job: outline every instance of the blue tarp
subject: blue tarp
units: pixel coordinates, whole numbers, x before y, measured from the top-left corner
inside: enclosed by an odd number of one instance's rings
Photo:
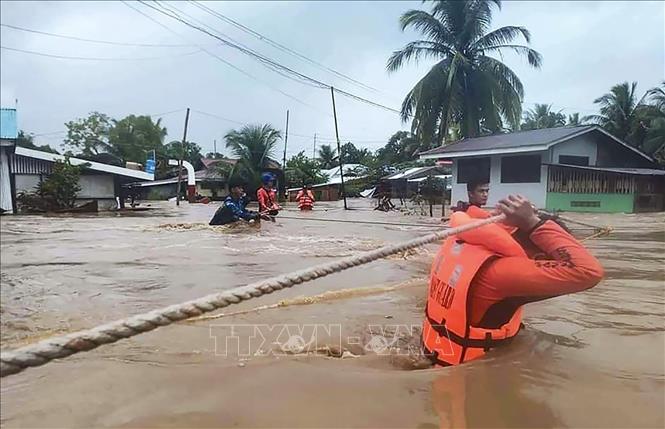
[[[16,114],[16,109],[4,108],[0,108],[0,138],[5,139],[16,139],[18,135],[17,121]]]

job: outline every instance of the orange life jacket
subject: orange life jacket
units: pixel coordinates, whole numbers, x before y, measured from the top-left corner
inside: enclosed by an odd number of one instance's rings
[[[482,357],[490,349],[515,336],[521,327],[522,308],[518,308],[508,322],[496,329],[486,329],[470,325],[470,289],[475,276],[482,266],[497,257],[514,256],[526,256],[525,252],[503,227],[495,224],[490,224],[479,228],[464,232],[446,239],[434,260],[431,270],[428,296],[423,325],[422,339],[425,350],[439,365],[454,365]],[[450,224],[453,228],[474,220],[468,213],[456,212],[451,217]]]
[[[305,192],[301,190],[298,194],[297,197],[298,203],[298,207],[301,209],[310,209],[313,207],[314,199],[312,194],[310,190]]]

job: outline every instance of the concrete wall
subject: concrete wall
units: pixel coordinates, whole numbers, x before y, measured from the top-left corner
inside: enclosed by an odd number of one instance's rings
[[[112,199],[115,197],[114,182],[114,176],[110,175],[81,175],[79,179],[79,185],[81,189],[77,194],[77,199],[92,198],[97,199],[108,198]]]
[[[545,208],[546,200],[547,166],[541,166],[541,174],[539,183],[501,183],[501,156],[497,155],[491,157],[490,166],[490,191],[487,206],[494,206],[501,199],[510,194],[520,194],[526,197],[539,208]],[[457,159],[453,159],[452,172],[453,176],[452,187],[451,205],[455,205],[459,201],[468,201],[466,183],[457,183]],[[547,153],[542,152],[541,157],[546,159]]]
[[[595,166],[597,163],[597,157],[598,147],[595,139],[590,134],[586,134],[572,139],[553,146],[549,151],[548,158],[545,162],[554,163],[560,163],[559,159],[559,155],[584,156],[589,157],[589,166]]]
[[[22,192],[30,193],[35,192],[35,188],[40,182],[40,175],[30,174],[15,174],[15,189],[16,195]]]
[[[586,212],[617,213],[619,212],[630,213],[634,212],[634,194],[591,194],[569,193],[557,193],[551,192],[547,194],[547,201],[546,208],[549,210],[558,210],[576,212]],[[579,202],[592,203],[587,205],[580,205]],[[578,204],[573,204],[573,202],[578,202]]]

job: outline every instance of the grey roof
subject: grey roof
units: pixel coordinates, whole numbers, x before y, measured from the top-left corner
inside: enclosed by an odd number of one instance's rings
[[[587,170],[607,172],[624,174],[641,175],[652,175],[665,176],[665,170],[644,168],[634,168],[612,167],[600,167],[582,166],[563,164],[544,164],[546,165],[555,166],[578,169]]]
[[[595,128],[595,126],[584,125],[586,126],[568,127],[562,127],[523,131],[504,134],[499,134],[461,140],[453,143],[420,153],[420,155],[428,155],[475,151],[526,148],[533,146],[545,146],[571,136],[589,131]]]

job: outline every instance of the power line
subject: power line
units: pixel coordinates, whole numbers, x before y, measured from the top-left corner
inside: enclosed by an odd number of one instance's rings
[[[327,90],[332,86],[281,64],[252,50],[217,35],[188,21],[181,16],[174,12],[169,13],[166,11],[148,4],[143,0],[139,0],[140,3],[153,9],[164,15],[176,20],[191,28],[195,29],[206,34],[243,53],[260,62],[265,66],[275,71],[279,70],[283,76],[287,75],[292,80],[312,86]],[[365,98],[339,89],[333,89],[338,93],[345,96],[367,104],[400,114],[400,111]]]
[[[83,38],[79,37],[52,33],[6,24],[0,23],[0,26],[20,31],[32,33],[65,39],[80,41],[84,42],[102,44],[118,46],[137,47],[160,48],[172,48],[191,47],[194,45],[178,44],[159,44],[137,43],[132,43],[109,41]]]
[[[0,46],[1,49],[39,56],[51,58],[72,60],[95,61],[131,61],[154,60],[187,56],[197,54],[202,50],[198,50],[191,52],[182,54],[165,56],[153,57],[120,58],[85,57],[67,56],[51,54],[41,52],[3,46]]]
[[[205,11],[221,20],[230,24],[243,31],[252,35],[258,39],[280,50],[288,53],[296,57],[306,61],[345,80],[363,88],[376,92],[378,90],[346,75],[322,64],[269,38],[246,26],[196,1],[189,0],[190,2],[200,9]]]

